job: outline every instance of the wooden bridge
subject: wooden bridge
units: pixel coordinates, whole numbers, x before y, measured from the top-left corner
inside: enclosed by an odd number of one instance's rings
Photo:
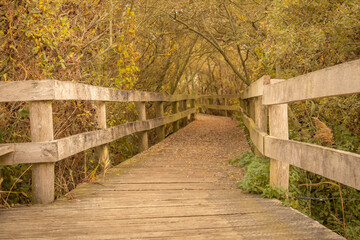
[[[0,239],[138,239],[154,238],[167,239],[344,239],[313,220],[290,208],[285,208],[277,201],[243,193],[234,184],[245,173],[227,164],[227,160],[248,148],[242,132],[230,118],[198,114],[194,122],[195,105],[202,109],[215,109],[227,111],[239,111],[254,143],[259,153],[271,158],[270,175],[271,184],[287,188],[289,163],[360,190],[360,156],[356,154],[288,140],[287,103],[297,101],[332,96],[360,93],[360,59],[285,81],[264,77],[255,82],[240,95],[206,96],[194,96],[184,95],[172,96],[155,93],[123,91],[92,86],[76,83],[51,80],[0,83],[0,102],[30,101],[31,143],[0,144],[0,164],[33,163],[33,188],[34,202],[43,204],[0,211]],[[104,181],[84,184],[71,192],[71,199],[59,199],[54,202],[54,163],[80,152],[96,147],[102,158],[108,156],[107,143],[133,133],[139,134],[142,153],[113,168]],[[52,100],[83,100],[96,101],[98,130],[84,133],[57,140],[53,140],[52,111]],[[136,102],[140,120],[106,129],[105,101]],[[161,142],[147,150],[147,131],[155,128]],[[155,102],[157,118],[146,120],[145,102]],[[174,134],[164,140],[164,124],[173,124]],[[163,116],[163,102],[172,102],[172,115]],[[225,100],[232,98],[240,99],[241,106],[229,106]],[[178,132],[180,121],[185,122],[193,121]],[[214,105],[222,101],[225,105]],[[266,119],[269,114],[269,125]]]

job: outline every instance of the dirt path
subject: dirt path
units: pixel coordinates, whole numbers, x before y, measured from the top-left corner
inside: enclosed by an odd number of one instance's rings
[[[243,193],[236,187],[236,182],[243,174],[242,170],[228,164],[228,159],[236,156],[249,148],[243,135],[236,123],[229,118],[203,115],[197,115],[197,120],[148,150],[113,168],[107,176],[104,183],[83,184],[72,192],[73,200],[61,199],[50,205],[6,210],[0,210],[0,239],[207,239],[343,239],[316,222],[292,209],[283,207],[278,201],[266,199]]]

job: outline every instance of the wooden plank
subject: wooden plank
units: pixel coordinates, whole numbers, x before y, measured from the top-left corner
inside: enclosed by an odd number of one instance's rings
[[[9,147],[14,149],[14,151],[5,155],[0,156],[0,165],[26,164],[32,163],[36,163],[57,162],[57,144],[54,140],[50,142],[32,143],[27,143],[5,144],[0,144],[0,148],[5,147]]]
[[[106,129],[107,127],[106,114],[106,106],[105,102],[100,102],[98,101],[94,103],[96,125],[98,129]],[[99,162],[104,164],[109,162],[109,151],[107,146],[105,145],[100,145],[102,146],[98,146],[95,151],[96,153],[96,157],[98,158]]]
[[[264,154],[264,137],[268,135],[266,133],[261,131],[256,125],[254,121],[250,118],[242,111],[241,112],[242,119],[249,132],[250,137],[252,141],[258,150],[261,154]]]
[[[240,106],[230,106],[226,105],[228,106],[220,105],[211,105],[201,104],[203,105],[198,105],[198,107],[206,108],[210,109],[221,110],[229,110],[238,111],[240,110]]]
[[[268,106],[269,114],[269,131],[270,135],[283,139],[289,139],[288,120],[288,104],[281,104],[279,105]],[[270,158],[270,186],[280,186],[288,190],[289,184],[289,164],[285,162],[279,161],[281,160],[274,158]],[[291,156],[284,155],[290,158]]]
[[[42,81],[22,81],[4,82],[0,82],[0,102],[11,102],[24,101],[45,100],[53,100],[55,95],[54,89],[55,81],[53,80],[44,80]]]
[[[143,132],[138,132],[139,144],[139,151],[141,152],[146,150],[147,148],[148,150],[148,135],[147,131],[141,131]],[[146,109],[145,102],[136,102],[135,105],[137,110],[138,116],[138,120],[141,121],[146,121]]]
[[[145,92],[139,91],[125,91],[116,89],[101,87],[67,81],[49,80],[42,80],[36,81],[32,80],[29,81],[0,82],[0,102],[34,101],[47,100],[81,100],[104,101],[131,102],[142,101],[176,101],[199,98],[195,95],[168,95],[160,93]]]
[[[303,75],[289,79],[290,80],[272,85],[264,86],[264,90],[263,105],[271,105],[313,99],[327,97],[360,93],[360,60],[353,61],[341,64]]]
[[[343,239],[308,217],[290,208],[283,207],[278,200],[266,199],[253,195],[247,194],[236,188],[236,183],[242,170],[235,168],[227,163],[229,158],[248,148],[245,140],[235,122],[228,118],[199,115],[199,120],[145,152],[137,155],[110,170],[103,181],[82,184],[67,195],[73,199],[64,198],[45,206],[36,206],[8,209],[0,209],[0,239],[151,239],[291,239]],[[185,142],[183,136],[189,136]],[[210,183],[207,179],[215,179]],[[158,180],[165,180],[164,174],[168,182]]]
[[[269,77],[271,76],[265,75],[253,83],[247,88],[244,91],[241,95],[241,98],[244,99],[252,98],[262,96],[264,87],[263,88],[264,82],[265,81],[267,81],[271,78]]]
[[[37,163],[56,162],[65,158],[94,147],[103,145],[125,136],[142,131],[147,131],[178,120],[196,112],[195,108],[191,108],[186,111],[171,115],[145,121],[132,122],[120,125],[115,127],[78,134],[65,138],[48,142],[5,144],[0,144],[0,148],[14,148],[13,152],[0,156],[0,165],[24,164]]]
[[[88,132],[75,135],[65,138],[57,140],[56,141],[58,145],[58,160],[60,160],[91,148],[99,146],[113,141],[125,136],[136,133],[150,130],[158,127],[178,120],[190,114],[195,112],[195,108],[182,112],[176,114],[159,118],[143,121],[132,122],[106,129]]]
[[[177,114],[179,111],[179,101],[176,101],[172,103],[172,112],[173,114]],[[179,125],[180,127],[179,121],[174,121],[173,124],[173,132],[175,132],[179,130]]]
[[[15,150],[13,145],[0,145],[0,156],[2,156],[12,152],[14,152],[14,150]]]
[[[52,101],[32,101],[29,108],[30,110],[30,122],[31,138],[32,142],[38,142],[53,141],[53,122]],[[45,204],[50,203],[55,200],[54,199],[55,190],[54,186],[55,174],[55,164],[49,160],[45,163],[37,163],[33,164],[32,169],[32,183],[33,203]],[[38,157],[36,155],[35,159]]]
[[[360,190],[360,175],[359,171],[360,167],[360,155],[354,153],[338,150],[316,145],[294,141],[275,138],[268,135],[265,139],[265,156],[276,159],[301,168],[328,178],[354,188]]]
[[[226,94],[222,95],[201,95],[202,98],[211,98],[215,97],[224,98],[230,99],[233,98],[241,98],[241,94]]]
[[[162,102],[156,102],[155,105],[155,112],[156,118],[160,118],[164,116],[164,103]],[[165,139],[165,126],[163,125],[157,128],[156,127],[156,132],[158,141],[161,141]]]

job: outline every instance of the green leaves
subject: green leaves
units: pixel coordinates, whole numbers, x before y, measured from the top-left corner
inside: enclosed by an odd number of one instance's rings
[[[29,115],[29,110],[25,108],[21,108],[18,112],[19,117],[28,117]]]

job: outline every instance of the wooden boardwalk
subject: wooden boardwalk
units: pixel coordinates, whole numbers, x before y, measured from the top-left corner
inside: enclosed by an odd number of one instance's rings
[[[290,208],[283,207],[277,200],[263,199],[257,196],[242,193],[236,186],[236,181],[244,174],[243,170],[231,166],[227,162],[230,157],[234,157],[248,148],[246,141],[236,122],[224,117],[198,115],[197,120],[148,150],[121,164],[110,171],[104,183],[83,184],[72,192],[73,200],[61,199],[52,204],[18,208],[7,210],[0,210],[0,239],[207,239],[344,239],[318,223]]]

